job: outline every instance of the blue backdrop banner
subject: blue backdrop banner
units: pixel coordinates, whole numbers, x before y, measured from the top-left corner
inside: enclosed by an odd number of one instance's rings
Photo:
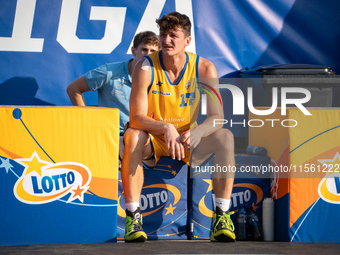
[[[168,12],[177,11],[187,14],[192,22],[192,41],[187,50],[198,54],[214,63],[220,77],[238,77],[241,69],[273,64],[294,63],[320,65],[332,67],[335,73],[340,73],[339,27],[340,1],[336,0],[222,0],[139,0],[138,5],[132,0],[0,0],[0,105],[72,105],[65,89],[71,82],[88,71],[105,63],[124,61],[133,57],[130,51],[134,35],[139,32],[149,30],[159,33],[155,20]],[[97,92],[84,93],[87,105],[97,105]],[[225,91],[220,91],[223,97],[226,116],[233,105]],[[230,128],[235,136],[247,137],[247,128]],[[336,87],[333,94],[333,106],[340,106],[340,90]],[[261,97],[261,84],[254,96],[256,101],[263,101]]]

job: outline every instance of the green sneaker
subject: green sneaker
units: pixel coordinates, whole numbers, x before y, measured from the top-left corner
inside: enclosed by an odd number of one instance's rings
[[[230,215],[231,215],[235,212],[224,212],[218,207],[216,207],[216,211],[214,214],[213,224],[213,228],[210,240],[212,241],[229,242],[234,242],[236,241],[236,237],[234,231],[234,226],[232,220],[230,219]]]
[[[125,242],[143,242],[147,240],[147,236],[145,232],[143,231],[142,226],[142,216],[140,212],[140,208],[137,208],[135,212],[131,212],[127,210],[126,211],[126,221],[125,234],[124,238]]]

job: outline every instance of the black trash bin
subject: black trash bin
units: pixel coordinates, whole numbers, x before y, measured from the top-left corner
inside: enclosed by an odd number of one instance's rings
[[[311,93],[311,98],[308,102],[304,103],[305,107],[332,107],[333,89],[334,87],[340,84],[340,77],[333,72],[331,67],[314,65],[300,64],[277,64],[271,65],[260,66],[253,69],[241,69],[241,77],[261,77],[262,86],[265,92],[265,106],[272,106],[272,87],[278,87],[278,106],[281,106],[281,87],[298,87],[308,89]],[[298,98],[303,98],[306,96],[301,93],[289,93],[289,98],[293,99]]]

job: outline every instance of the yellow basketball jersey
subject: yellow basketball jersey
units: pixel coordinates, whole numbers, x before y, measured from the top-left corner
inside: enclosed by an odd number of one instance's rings
[[[162,63],[161,51],[159,51],[147,56],[148,59],[152,68],[152,80],[148,90],[148,116],[156,120],[167,122],[174,125],[177,130],[180,134],[194,126],[195,126],[199,108],[200,94],[195,81],[198,77],[198,68],[199,56],[192,53],[186,52],[186,62],[182,72],[175,84],[170,81]]]

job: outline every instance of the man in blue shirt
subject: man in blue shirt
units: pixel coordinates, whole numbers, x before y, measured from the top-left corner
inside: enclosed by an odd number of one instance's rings
[[[129,115],[130,111],[129,107],[129,103],[131,88],[131,78],[134,67],[141,58],[160,49],[158,36],[154,33],[150,31],[145,31],[136,35],[131,50],[134,58],[126,61],[113,63],[108,63],[88,72],[75,80],[67,87],[67,92],[73,105],[78,106],[86,106],[83,93],[91,90],[94,91],[98,91],[98,107],[107,107],[118,108],[120,111],[120,133],[123,134],[125,125],[129,120]]]

